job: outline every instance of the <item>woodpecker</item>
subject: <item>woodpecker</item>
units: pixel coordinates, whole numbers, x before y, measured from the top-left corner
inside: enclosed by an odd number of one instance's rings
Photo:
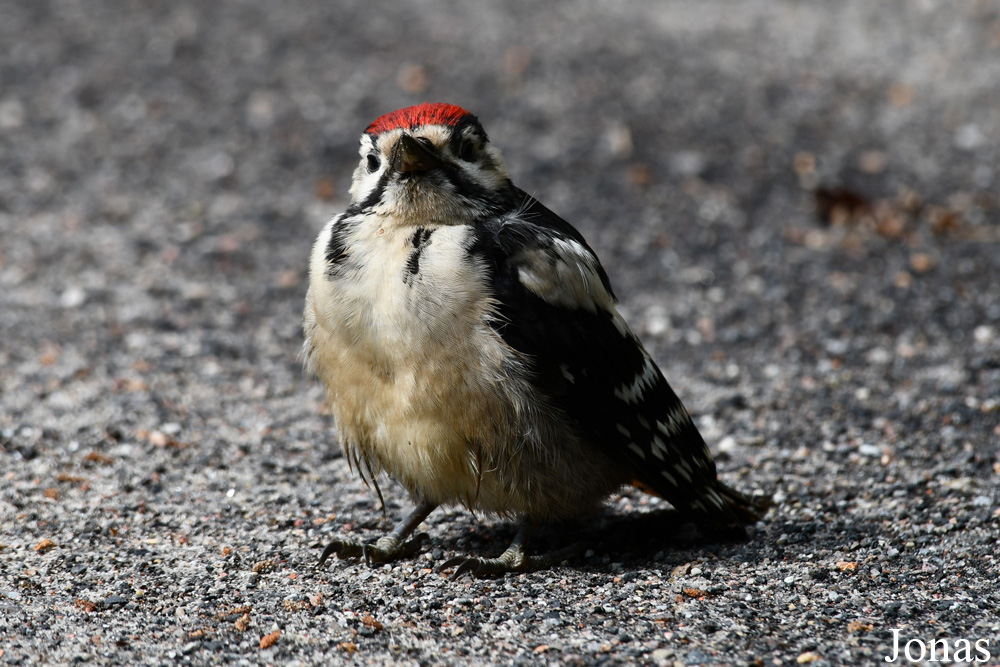
[[[510,547],[497,558],[462,556],[444,563],[459,575],[487,576],[549,567],[565,554],[529,554],[525,544],[533,525],[591,515],[608,496],[630,484],[664,498],[698,525],[740,530],[759,519],[764,506],[720,482],[709,450],[684,407],[641,342],[615,308],[616,300],[607,273],[578,230],[512,183],[502,157],[475,116],[457,105],[426,103],[384,114],[369,125],[360,140],[360,162],[353,175],[350,206],[324,226],[313,247],[303,324],[305,367],[322,379],[345,457],[367,482],[384,472],[410,492],[416,508],[388,534],[369,544],[334,538],[323,553],[320,565],[333,553],[378,564],[417,552],[426,535],[412,536],[421,522],[439,505],[462,505],[482,515],[517,518],[521,525]]]

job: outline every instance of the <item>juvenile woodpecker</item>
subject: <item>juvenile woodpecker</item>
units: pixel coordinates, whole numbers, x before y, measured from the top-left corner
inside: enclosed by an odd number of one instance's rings
[[[660,496],[697,523],[738,529],[759,519],[759,506],[719,481],[713,459],[690,416],[632,330],[616,310],[616,300],[604,268],[579,231],[512,183],[499,150],[491,144],[477,117],[456,105],[427,103],[379,116],[363,133],[348,209],[325,225],[313,248],[304,317],[306,367],[322,379],[347,461],[371,481],[382,471],[409,491],[417,507],[389,533],[370,545],[337,538],[326,547],[321,564],[333,553],[380,563],[416,552],[421,540],[412,536],[419,524],[439,505],[459,504],[479,513],[520,519],[521,525],[511,546],[497,558],[460,557],[443,564],[479,576],[546,567],[564,554],[528,555],[524,545],[531,525],[593,514],[605,498],[629,483]]]

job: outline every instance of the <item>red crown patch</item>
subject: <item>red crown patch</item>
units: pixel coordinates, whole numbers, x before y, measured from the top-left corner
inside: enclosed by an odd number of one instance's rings
[[[468,111],[456,105],[437,103],[424,103],[391,112],[381,116],[371,123],[366,130],[367,134],[377,135],[383,132],[395,129],[414,129],[421,126],[434,124],[447,125],[455,125],[465,117],[471,115]]]

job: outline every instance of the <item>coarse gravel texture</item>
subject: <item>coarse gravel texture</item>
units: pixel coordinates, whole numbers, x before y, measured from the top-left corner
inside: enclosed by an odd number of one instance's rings
[[[461,3],[444,0],[383,1],[10,0],[0,10],[0,664],[809,665],[884,664],[894,639],[985,641],[993,664],[1000,664],[1000,203],[1000,3],[909,0],[819,2],[675,0]],[[344,207],[359,133],[378,114],[425,100],[457,102],[479,115],[519,184],[577,226],[600,254],[632,323],[702,427],[729,484],[772,493],[778,503],[744,543],[720,543],[685,524],[666,504],[633,491],[613,499],[595,521],[541,532],[539,551],[579,540],[586,552],[550,570],[481,581],[449,579],[434,566],[455,554],[498,554],[514,534],[510,523],[440,510],[425,524],[431,540],[419,556],[379,567],[335,559],[318,570],[319,551],[334,534],[372,538],[386,527],[376,495],[347,470],[318,383],[302,373],[300,321],[310,244],[325,220]],[[389,523],[411,507],[401,489],[383,482]]]

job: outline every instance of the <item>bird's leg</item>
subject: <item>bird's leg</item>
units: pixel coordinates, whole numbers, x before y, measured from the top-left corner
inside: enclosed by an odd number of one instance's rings
[[[549,553],[540,555],[526,555],[525,546],[534,526],[526,518],[521,523],[513,540],[506,550],[497,558],[482,558],[470,556],[461,556],[450,559],[441,565],[439,569],[446,569],[456,567],[451,579],[457,579],[467,573],[475,577],[488,577],[497,576],[510,572],[529,572],[548,568],[579,553],[582,547],[577,543]]]
[[[397,524],[391,532],[383,536],[373,543],[363,544],[357,541],[335,538],[328,543],[322,554],[318,565],[322,566],[333,553],[342,558],[347,558],[363,556],[368,565],[387,562],[414,554],[427,538],[427,533],[421,533],[410,539],[406,540],[420,524],[436,508],[435,504],[422,502],[405,518]]]

